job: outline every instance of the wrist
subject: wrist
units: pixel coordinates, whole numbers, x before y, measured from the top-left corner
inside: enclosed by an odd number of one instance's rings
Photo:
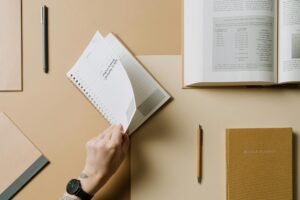
[[[73,196],[79,197],[82,200],[90,200],[92,199],[94,195],[92,195],[83,190],[81,183],[81,181],[77,179],[71,179],[68,183],[66,187],[66,192],[72,196],[73,199]],[[77,197],[76,199],[78,199]]]
[[[93,174],[89,174],[84,171],[83,171],[78,179],[80,180],[82,188],[84,191],[91,195],[94,195],[97,191],[101,189],[101,187],[105,184],[106,180],[105,176],[104,175],[99,173]]]

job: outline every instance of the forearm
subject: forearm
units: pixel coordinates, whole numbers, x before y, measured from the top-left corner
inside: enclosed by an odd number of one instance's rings
[[[108,180],[116,171],[121,164],[128,150],[129,144],[129,139],[128,134],[124,133],[121,125],[113,125],[98,136],[88,141],[86,145],[87,152],[87,156],[85,166],[80,176],[76,179],[71,179],[67,185],[67,192],[58,200],[82,200],[79,198],[87,199],[91,199],[95,194]]]

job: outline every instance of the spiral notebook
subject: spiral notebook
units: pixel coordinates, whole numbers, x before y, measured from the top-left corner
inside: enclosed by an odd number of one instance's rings
[[[104,38],[98,31],[94,36],[81,56],[71,70],[67,73],[67,77],[71,80],[95,107],[107,120],[111,124],[122,123],[124,130],[131,134],[142,124],[156,111],[171,98],[168,94],[153,78],[134,57],[111,32]]]

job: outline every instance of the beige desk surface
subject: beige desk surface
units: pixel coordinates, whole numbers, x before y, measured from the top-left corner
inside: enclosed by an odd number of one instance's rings
[[[72,177],[76,177],[83,166],[85,155],[84,146],[86,141],[100,132],[109,125],[66,78],[65,74],[74,63],[96,30],[106,33],[112,31],[119,35],[136,55],[149,54],[180,54],[180,0],[154,0],[150,1],[130,0],[128,4],[121,0],[112,1],[80,0],[56,0],[46,1],[49,6],[50,62],[50,74],[46,75],[42,72],[41,61],[41,30],[39,14],[41,2],[34,0],[23,0],[23,92],[0,92],[0,110],[6,113],[41,150],[52,163],[18,194],[15,199],[25,200],[40,199],[56,199],[64,190],[66,182]],[[298,114],[300,110],[300,93],[298,89],[215,89],[181,90],[181,56],[139,56],[139,58],[162,85],[170,92],[174,99],[149,121],[133,136],[130,156],[115,177],[99,194],[96,199],[168,200],[186,199],[225,200],[225,151],[224,129],[228,127],[273,127],[292,126],[298,135],[300,128]],[[203,184],[197,184],[195,173],[195,135],[198,122],[204,127],[204,169]],[[295,180],[299,181],[299,175],[295,173]],[[295,166],[299,166],[299,158]],[[299,183],[295,189],[299,189]],[[118,13],[115,17],[114,12]]]
[[[299,143],[300,125],[299,115],[300,111],[300,89],[252,88],[231,88],[184,90],[180,89],[181,83],[181,56],[147,56],[140,58],[156,78],[164,85],[174,98],[172,102],[140,129],[138,133],[133,136],[131,150],[131,199],[136,200],[185,199],[226,200],[225,147],[225,128],[232,127],[293,127],[296,137],[294,142]],[[199,185],[196,178],[196,131],[199,122],[204,129],[203,164],[203,183]],[[299,174],[295,172],[295,196],[294,200],[299,200],[297,193],[300,189],[299,180]],[[295,169],[299,169],[299,151],[298,144],[295,149]]]

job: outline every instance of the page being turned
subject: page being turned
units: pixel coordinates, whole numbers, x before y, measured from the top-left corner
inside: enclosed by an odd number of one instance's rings
[[[114,124],[121,123],[126,132],[137,108],[136,107],[134,95],[131,83],[122,64],[118,58],[107,45],[99,33],[96,33],[88,46],[75,65],[68,73],[68,75],[72,80],[92,103],[106,118],[110,123]]]
[[[170,97],[164,90],[150,75],[143,67],[131,54],[113,34],[109,34],[109,35],[105,37],[105,40],[113,50],[122,63],[125,69],[132,84],[135,97],[136,105],[137,109],[133,119],[129,127],[129,135],[133,132],[146,120],[159,108],[167,101]]]

